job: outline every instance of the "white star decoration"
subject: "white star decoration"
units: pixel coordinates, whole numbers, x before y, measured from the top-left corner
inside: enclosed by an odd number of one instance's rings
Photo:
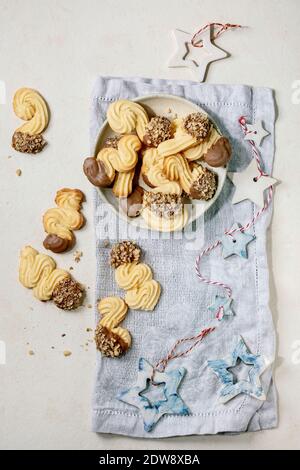
[[[203,47],[196,47],[191,44],[191,34],[176,29],[173,32],[176,40],[177,48],[175,52],[168,63],[168,67],[186,67],[191,69],[196,75],[199,81],[203,82],[205,78],[206,70],[209,64],[210,63],[227,57],[227,53],[211,43],[211,29],[209,28],[198,36],[197,37],[197,43],[201,41],[203,43]]]
[[[235,204],[248,198],[261,208],[264,204],[264,190],[277,183],[277,180],[271,177],[267,176],[262,176],[255,180],[259,175],[255,159],[252,159],[251,163],[248,166],[245,171],[233,173],[229,176],[235,186],[235,192],[232,201],[233,204]]]
[[[258,146],[260,146],[263,139],[265,137],[270,134],[269,132],[264,129],[262,125],[262,121],[258,121],[253,124],[254,125],[248,124],[247,125],[247,133],[244,138],[246,140],[251,140]]]

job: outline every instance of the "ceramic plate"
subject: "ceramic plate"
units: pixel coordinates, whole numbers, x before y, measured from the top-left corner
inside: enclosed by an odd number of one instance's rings
[[[149,116],[158,115],[165,116],[171,119],[183,117],[193,112],[203,112],[207,114],[201,107],[183,98],[174,95],[160,94],[153,94],[146,96],[138,97],[133,100],[141,104],[146,110]],[[226,177],[227,170],[224,166],[217,168],[211,168],[218,176],[218,188],[213,198],[208,201],[193,200],[187,205],[188,209],[188,216],[187,225],[195,220],[203,214],[208,208],[212,206],[218,197],[223,187]],[[142,228],[149,229],[149,227],[141,216],[134,218],[129,218],[119,207],[119,202],[112,192],[111,188],[98,188],[101,198],[110,206],[112,210],[129,223]],[[114,133],[110,128],[106,119],[100,130],[95,149],[95,157],[102,147],[105,139],[114,135]],[[209,117],[218,131],[218,128],[211,117]],[[209,168],[209,166],[201,161],[201,164]],[[141,186],[145,188],[145,184],[141,182]],[[163,229],[160,231],[170,231]]]

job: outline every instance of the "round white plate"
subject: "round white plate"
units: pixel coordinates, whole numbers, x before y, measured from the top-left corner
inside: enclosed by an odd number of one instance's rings
[[[138,97],[133,100],[141,104],[147,111],[149,116],[158,115],[165,116],[171,119],[183,117],[193,112],[202,112],[207,114],[201,107],[183,98],[174,95],[162,94],[154,94],[152,95]],[[203,214],[208,208],[212,206],[218,197],[223,187],[226,177],[227,170],[225,167],[213,168],[202,162],[200,163],[212,169],[218,176],[218,185],[217,190],[213,198],[209,201],[193,200],[187,205],[188,209],[188,220],[187,225],[195,220]],[[110,188],[98,188],[102,200],[107,203],[116,214],[129,223],[142,228],[150,229],[141,215],[135,218],[129,218],[119,207],[119,200],[115,197]],[[95,157],[103,145],[105,139],[114,135],[106,119],[100,129],[95,149]],[[212,118],[209,116],[214,125],[218,129]],[[140,185],[145,187],[145,183]]]

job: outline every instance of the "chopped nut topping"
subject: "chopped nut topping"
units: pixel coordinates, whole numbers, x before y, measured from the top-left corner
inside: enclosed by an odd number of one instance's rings
[[[143,201],[144,207],[148,207],[152,212],[158,216],[170,218],[175,216],[182,212],[182,198],[180,195],[172,194],[154,193],[145,191],[144,195],[144,199]]]
[[[111,357],[118,357],[122,355],[124,351],[116,335],[108,334],[107,328],[102,327],[99,322],[95,331],[95,339],[96,347],[104,356]]]
[[[122,136],[115,136],[113,137],[108,137],[104,142],[103,148],[104,147],[108,147],[117,149],[118,147],[118,143],[121,137]]]
[[[207,115],[203,113],[192,113],[185,117],[183,121],[183,127],[186,131],[190,135],[198,140],[202,140],[207,136],[209,132],[211,127],[211,123]]]
[[[190,196],[195,199],[209,200],[213,197],[216,191],[217,187],[217,175],[213,172],[207,169],[208,168],[203,168],[203,171],[192,184],[190,192]]]
[[[67,277],[60,281],[55,287],[53,291],[52,297],[57,307],[66,310],[70,310],[75,309],[81,305],[83,300],[83,289],[80,284],[75,281],[69,277]]]
[[[110,253],[110,264],[113,268],[117,268],[119,266],[123,264],[134,262],[138,262],[141,254],[141,250],[134,242],[130,241],[123,241],[113,246],[113,247]]]
[[[33,135],[33,136],[26,133],[18,132],[14,132],[12,139],[12,146],[16,151],[24,153],[32,154],[36,154],[42,151],[47,143],[43,138],[42,134]]]
[[[172,135],[171,130],[171,123],[169,119],[165,117],[160,116],[156,116],[151,119],[147,125],[145,129],[145,135],[143,140],[145,145],[157,147],[160,143],[166,140],[171,139]]]

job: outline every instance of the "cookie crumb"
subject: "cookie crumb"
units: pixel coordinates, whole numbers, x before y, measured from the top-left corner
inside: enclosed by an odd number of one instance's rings
[[[62,334],[61,337],[65,337],[66,335],[67,334]]]
[[[109,240],[107,239],[105,239],[102,244],[102,245],[104,248],[108,248],[110,244]]]
[[[87,332],[91,332],[94,330],[92,328],[88,327],[86,329]]]
[[[93,307],[92,304],[88,304],[87,307],[88,308],[92,308]]]
[[[70,271],[74,269],[71,265],[69,268]]]
[[[72,354],[72,352],[68,350],[65,350],[63,353],[65,357],[71,356]]]
[[[31,356],[35,354],[33,350],[29,350],[28,353],[30,356]]]
[[[76,263],[80,262],[80,260],[83,255],[82,251],[78,251],[78,250],[73,254],[74,260]]]
[[[23,175],[22,174],[22,170],[21,169],[17,169],[16,171],[16,175],[19,176]]]

